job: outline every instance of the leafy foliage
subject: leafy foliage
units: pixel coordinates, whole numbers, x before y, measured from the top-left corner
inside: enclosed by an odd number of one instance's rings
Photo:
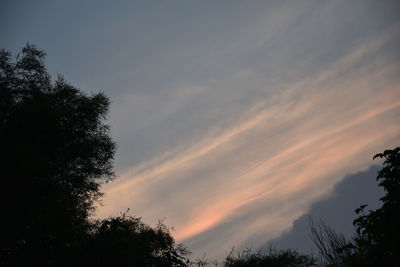
[[[6,214],[1,232],[1,260],[19,260],[24,259],[28,262],[54,263],[55,259],[62,257],[61,252],[70,248],[78,237],[88,229],[88,218],[94,209],[94,203],[101,195],[100,182],[110,180],[114,177],[112,166],[115,145],[110,138],[108,126],[103,123],[109,107],[109,99],[100,93],[89,96],[69,85],[60,76],[53,84],[44,64],[45,53],[28,44],[13,62],[9,52],[2,50],[0,54],[0,143],[2,157],[1,202],[3,214]]]
[[[399,266],[400,262],[400,246],[398,241],[400,240],[400,231],[399,227],[400,223],[400,146],[392,150],[387,150],[374,156],[374,158],[384,158],[383,167],[378,173],[377,179],[379,182],[379,186],[383,187],[385,194],[380,200],[383,202],[382,207],[374,211],[364,212],[366,205],[361,206],[355,213],[361,214],[353,223],[356,229],[357,233],[355,240],[360,256],[367,262],[372,265],[377,264],[381,266]]]
[[[137,218],[122,216],[94,222],[90,219],[96,203],[102,195],[101,184],[114,178],[113,168],[113,158],[116,146],[111,139],[108,126],[104,123],[109,107],[109,100],[103,93],[88,95],[68,84],[60,77],[53,83],[44,64],[45,53],[28,44],[13,61],[9,52],[4,50],[0,50],[0,139],[2,176],[0,182],[0,205],[4,216],[0,233],[0,266],[183,266],[187,252],[181,245],[176,245],[167,228],[160,223],[155,229],[145,225]]]
[[[176,245],[174,240],[166,226],[160,222],[156,227],[152,228],[142,223],[140,218],[131,217],[124,215],[103,220],[96,223],[88,243],[86,243],[85,254],[90,256],[85,258],[90,259],[89,264],[96,266],[186,266],[186,256],[190,253],[187,249],[181,245]]]
[[[276,250],[272,248],[266,251],[261,251],[255,252],[250,249],[245,250],[240,253],[239,252],[237,256],[233,256],[233,251],[225,258],[224,266],[231,267],[263,267],[261,266],[270,267],[307,267],[316,266],[316,260],[311,256],[307,255],[303,255],[294,250],[289,249],[287,250]]]

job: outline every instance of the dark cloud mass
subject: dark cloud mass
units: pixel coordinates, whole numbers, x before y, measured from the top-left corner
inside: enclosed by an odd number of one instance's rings
[[[354,234],[352,222],[356,217],[355,209],[364,204],[368,204],[370,210],[376,209],[380,204],[379,199],[383,194],[382,188],[377,187],[376,177],[379,166],[372,166],[367,170],[346,176],[343,181],[337,184],[330,195],[312,205],[307,213],[293,222],[293,227],[288,231],[284,233],[278,238],[269,242],[266,246],[272,245],[281,248],[295,248],[302,252],[308,253],[317,251],[310,237],[310,232],[309,219],[310,215],[314,221],[323,220],[329,226],[349,238]]]

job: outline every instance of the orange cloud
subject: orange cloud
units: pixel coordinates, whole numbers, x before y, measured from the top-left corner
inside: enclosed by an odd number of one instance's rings
[[[214,250],[210,255],[229,249],[230,245],[243,243],[251,237],[254,246],[276,236],[289,227],[292,221],[305,212],[312,203],[328,193],[345,174],[359,170],[368,166],[374,153],[395,145],[400,141],[400,128],[398,121],[400,114],[400,80],[389,82],[399,68],[398,63],[390,63],[378,58],[367,65],[359,67],[360,60],[377,50],[389,39],[390,35],[386,33],[382,38],[371,44],[365,44],[334,64],[329,68],[290,86],[272,99],[261,101],[223,132],[216,131],[206,132],[205,137],[184,148],[163,155],[123,173],[119,182],[107,185],[104,205],[97,216],[104,217],[128,207],[149,222],[154,222],[160,217],[166,217],[166,223],[176,228],[174,235],[178,240],[191,242],[193,238],[204,235],[223,224],[234,220],[243,230],[230,234],[221,232],[218,240],[213,241]],[[253,221],[246,221],[245,214],[252,210],[259,211]],[[356,72],[351,71],[354,66],[358,68]]]

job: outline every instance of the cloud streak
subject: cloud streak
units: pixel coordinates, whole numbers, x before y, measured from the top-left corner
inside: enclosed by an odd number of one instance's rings
[[[98,216],[106,216],[118,210],[129,208],[149,222],[153,222],[160,217],[166,217],[166,223],[175,227],[174,237],[200,252],[205,252],[212,257],[222,256],[233,245],[261,245],[289,228],[292,222],[307,211],[311,204],[325,195],[348,173],[365,168],[371,163],[371,157],[374,153],[399,143],[400,128],[396,120],[400,114],[400,82],[395,78],[399,68],[397,63],[376,56],[386,44],[399,37],[399,28],[393,28],[374,40],[360,45],[325,69],[289,85],[281,84],[281,92],[266,100],[258,101],[225,130],[218,127],[209,131],[204,138],[193,141],[186,147],[162,155],[122,174],[119,182],[107,186],[104,205]],[[369,64],[361,64],[367,60]]]

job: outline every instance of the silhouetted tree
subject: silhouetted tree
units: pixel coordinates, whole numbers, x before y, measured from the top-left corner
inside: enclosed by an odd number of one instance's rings
[[[100,184],[113,178],[112,164],[115,146],[111,139],[108,126],[103,123],[109,107],[109,99],[101,93],[88,95],[66,83],[61,76],[53,83],[44,65],[45,53],[28,44],[13,61],[10,53],[4,50],[0,50],[0,128],[1,168],[0,201],[2,217],[0,258],[2,263],[12,264],[47,265],[59,265],[90,227],[88,218],[94,209],[94,203],[101,195]]]
[[[337,232],[332,228],[328,226],[321,220],[318,222],[314,222],[314,220],[310,217],[309,223],[310,221],[311,238],[318,250],[320,255],[320,265],[323,266],[336,267],[345,266],[349,266],[349,262],[352,258],[352,256],[355,252],[354,247],[351,242],[351,240],[346,239],[343,234]]]
[[[374,156],[374,158],[384,158],[383,167],[378,173],[377,179],[379,182],[379,186],[383,187],[385,194],[380,200],[382,201],[382,207],[373,211],[365,212],[367,205],[363,205],[354,212],[361,215],[353,221],[356,232],[355,237],[350,241],[345,239],[344,237],[322,223],[316,225],[312,224],[311,229],[313,240],[325,261],[325,266],[358,266],[362,267],[369,266],[382,266],[393,267],[400,266],[400,227],[400,146],[392,150],[387,150]]]
[[[0,234],[0,265],[11,266],[180,266],[186,266],[188,251],[184,246],[176,244],[167,227],[160,223],[155,227],[150,227],[142,223],[140,219],[124,215],[99,221],[90,219],[96,203],[102,195],[101,184],[114,178],[112,167],[115,145],[110,136],[108,126],[104,123],[109,107],[109,100],[103,93],[88,95],[66,83],[61,76],[53,83],[44,65],[45,54],[29,43],[13,61],[8,51],[0,50],[0,114],[1,182],[0,203],[3,216]]]
[[[367,262],[371,266],[400,266],[400,174],[400,146],[392,150],[387,150],[374,156],[374,158],[384,158],[383,167],[378,173],[377,179],[379,182],[379,186],[383,187],[385,194],[380,200],[382,201],[382,207],[367,213],[364,212],[366,205],[362,205],[355,213],[361,214],[353,223],[356,229],[357,233],[355,240],[356,247],[358,248],[358,258],[364,259],[364,266]]]
[[[97,222],[90,241],[87,245],[85,253],[91,255],[86,259],[90,259],[90,263],[95,266],[158,266],[163,267],[174,266],[178,267],[187,266],[187,261],[186,256],[189,256],[189,251],[181,245],[176,245],[174,240],[166,226],[160,222],[156,227],[150,227],[141,222],[140,218],[123,215],[122,216],[111,218]]]

